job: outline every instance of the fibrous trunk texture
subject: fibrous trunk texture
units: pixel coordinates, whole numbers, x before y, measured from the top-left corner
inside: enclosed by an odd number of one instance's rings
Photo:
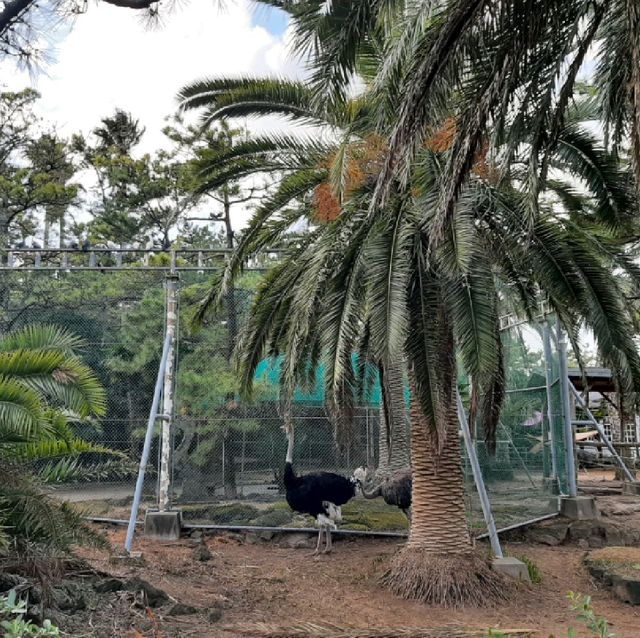
[[[474,551],[466,521],[464,503],[464,478],[462,468],[457,416],[455,405],[449,406],[446,437],[440,453],[435,449],[433,437],[429,435],[431,425],[425,417],[418,402],[413,399],[411,407],[411,451],[413,480],[412,487],[412,516],[409,540],[401,552],[394,557],[382,580],[383,584],[402,597],[446,606],[483,605],[504,598],[502,579],[492,570],[486,557],[481,557]]]

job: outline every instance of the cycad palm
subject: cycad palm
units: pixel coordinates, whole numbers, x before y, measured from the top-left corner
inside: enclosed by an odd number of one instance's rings
[[[524,313],[533,314],[542,295],[546,297],[576,344],[580,324],[592,328],[605,359],[614,366],[626,391],[640,387],[640,361],[632,337],[632,319],[613,269],[624,271],[637,286],[638,270],[624,252],[625,238],[634,236],[634,203],[625,173],[577,122],[579,108],[558,132],[552,162],[554,171],[583,183],[583,195],[560,179],[551,180],[533,215],[530,192],[515,188],[524,181],[520,163],[514,161],[511,175],[497,183],[490,164],[479,157],[469,186],[444,222],[439,213],[440,187],[449,152],[446,131],[420,148],[411,167],[407,188],[397,185],[385,208],[370,206],[385,149],[367,122],[372,107],[365,97],[358,101],[362,118],[351,118],[342,143],[299,141],[284,137],[258,140],[225,155],[212,156],[202,168],[207,186],[234,175],[274,170],[285,174],[276,191],[258,208],[221,281],[215,284],[200,313],[219,302],[248,257],[278,239],[287,239],[287,230],[296,220],[314,218],[313,189],[330,179],[340,214],[327,224],[316,226],[291,246],[285,260],[268,274],[258,292],[238,353],[243,387],[250,394],[257,365],[265,355],[284,357],[281,381],[287,393],[323,360],[326,390],[339,427],[347,428],[359,380],[351,362],[353,353],[386,366],[406,359],[411,382],[413,510],[409,542],[390,567],[385,581],[399,594],[449,604],[481,600],[487,595],[501,595],[494,578],[483,562],[473,558],[464,512],[463,486],[455,402],[456,354],[473,380],[486,436],[491,444],[504,394],[503,364],[498,321],[499,291],[506,290]],[[318,119],[314,107],[303,109],[303,99],[287,105],[274,95],[302,95],[303,87],[284,88],[280,82],[221,81],[183,91],[188,106],[209,106],[208,118],[254,112]],[[349,159],[357,152],[357,180],[349,180]],[[328,105],[331,116],[340,108]]]
[[[71,507],[57,502],[41,493],[33,479],[25,473],[25,463],[49,462],[47,468],[50,473],[54,468],[52,464],[86,452],[109,453],[107,449],[84,442],[73,435],[69,422],[104,414],[106,394],[92,372],[75,354],[83,342],[68,332],[52,326],[30,326],[0,337],[0,496],[0,524],[20,548],[33,543],[65,550],[76,541],[100,539],[85,526]]]

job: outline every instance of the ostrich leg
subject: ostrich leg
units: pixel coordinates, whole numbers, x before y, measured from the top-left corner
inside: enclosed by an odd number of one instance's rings
[[[326,529],[326,533],[327,537],[325,549],[324,548],[323,553],[330,553],[332,550],[332,537],[331,533],[332,529],[336,531],[337,527],[336,525],[332,520],[329,525],[327,525]]]
[[[323,533],[325,530],[325,528],[323,524],[319,524],[319,530],[317,542],[315,550],[312,555],[317,556],[320,552],[321,543],[322,539]]]

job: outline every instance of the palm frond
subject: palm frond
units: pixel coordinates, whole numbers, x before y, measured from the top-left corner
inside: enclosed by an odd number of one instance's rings
[[[302,256],[307,246],[314,237],[310,236],[301,241],[301,246],[291,252],[289,258],[284,260],[269,271],[258,289],[252,305],[252,310],[248,321],[236,348],[236,356],[240,372],[240,389],[243,396],[250,398],[253,388],[255,371],[266,353],[274,359],[280,354],[281,344],[280,336],[288,324],[288,311],[290,307],[290,297],[286,294],[301,276],[306,263]]]
[[[3,524],[10,530],[9,534],[21,545],[34,543],[60,551],[68,551],[76,544],[90,545],[107,548],[109,544],[104,537],[87,526],[80,512],[74,509],[70,504],[58,501],[47,495],[43,494],[29,478],[19,472],[16,466],[0,467],[0,499],[4,512]]]
[[[208,313],[217,310],[236,279],[241,274],[244,264],[261,249],[273,246],[288,229],[293,224],[299,219],[300,215],[296,212],[292,215],[283,214],[278,222],[273,222],[273,217],[289,204],[304,197],[326,178],[325,172],[312,170],[314,171],[299,171],[283,178],[275,191],[264,198],[252,216],[234,252],[231,256],[222,274],[214,280],[206,297],[201,301],[193,318],[195,325],[201,324]]]
[[[43,408],[40,396],[34,391],[16,379],[2,375],[0,375],[0,445],[10,441],[28,441],[39,435],[45,430]]]
[[[326,123],[326,112],[318,111],[312,103],[312,93],[305,84],[284,79],[263,77],[245,77],[243,78],[214,78],[198,80],[184,87],[178,94],[178,99],[183,110],[205,109],[201,116],[201,125],[206,126],[217,120],[240,117],[280,116],[301,123]]]
[[[321,0],[314,0],[302,3],[292,16],[291,22],[294,32],[294,47],[298,54],[304,57],[311,56],[311,81],[316,97],[320,101],[328,101],[333,105],[343,103],[354,78],[360,55],[378,30],[385,27],[381,23],[386,17],[400,10],[404,3],[397,0],[335,0],[329,4]]]
[[[134,462],[126,458],[111,459],[100,462],[89,462],[76,456],[71,456],[51,461],[37,470],[37,478],[40,483],[46,485],[62,483],[108,481],[130,479],[136,476],[138,465]]]
[[[446,358],[453,355],[453,337],[442,301],[441,291],[435,273],[427,267],[428,261],[426,257],[427,248],[425,238],[416,235],[413,251],[414,264],[408,298],[410,305],[413,328],[407,336],[406,351],[412,387],[412,394],[419,403],[423,414],[432,428],[430,435],[434,441],[436,450],[441,450],[445,440],[447,425],[447,417],[453,396],[453,383],[447,388],[447,376],[454,364]]]
[[[19,350],[33,350],[52,351],[68,355],[80,352],[86,345],[85,340],[65,329],[55,325],[31,324],[19,330],[13,331],[0,337],[0,353],[9,353]]]
[[[10,449],[12,458],[17,461],[27,462],[42,461],[63,458],[69,460],[84,454],[93,454],[127,458],[124,454],[105,446],[85,441],[77,437],[68,440],[44,439],[38,441],[12,445]]]
[[[410,320],[407,304],[407,298],[412,265],[409,260],[415,227],[409,222],[405,211],[401,208],[395,214],[387,216],[381,220],[371,234],[366,246],[367,256],[367,298],[371,308],[369,316],[371,335],[370,346],[373,356],[385,364],[402,359],[405,342]]]
[[[637,207],[629,183],[628,175],[621,167],[615,156],[608,153],[598,143],[594,136],[578,126],[570,124],[566,126],[559,132],[556,151],[550,165],[565,171],[569,170],[575,176],[583,180],[591,196],[595,201],[595,213],[603,223],[613,227],[623,225],[636,215]]]
[[[201,193],[219,188],[231,180],[237,180],[258,173],[287,172],[305,170],[320,169],[332,152],[333,145],[320,142],[308,136],[262,135],[220,151],[206,150],[193,165],[198,184],[197,188]]]

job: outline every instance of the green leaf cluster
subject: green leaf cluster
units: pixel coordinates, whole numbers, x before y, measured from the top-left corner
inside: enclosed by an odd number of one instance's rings
[[[70,506],[46,495],[40,490],[38,478],[46,479],[56,476],[75,457],[76,471],[80,469],[79,460],[82,455],[113,456],[113,451],[81,440],[73,433],[73,423],[104,415],[106,403],[104,390],[92,372],[78,357],[84,342],[68,331],[49,325],[31,325],[0,337],[0,523],[6,541],[22,549],[33,544],[67,551],[76,542],[103,542],[100,537],[86,527],[77,512]],[[38,477],[38,468],[43,468],[42,477]],[[26,471],[32,468],[33,478]]]

